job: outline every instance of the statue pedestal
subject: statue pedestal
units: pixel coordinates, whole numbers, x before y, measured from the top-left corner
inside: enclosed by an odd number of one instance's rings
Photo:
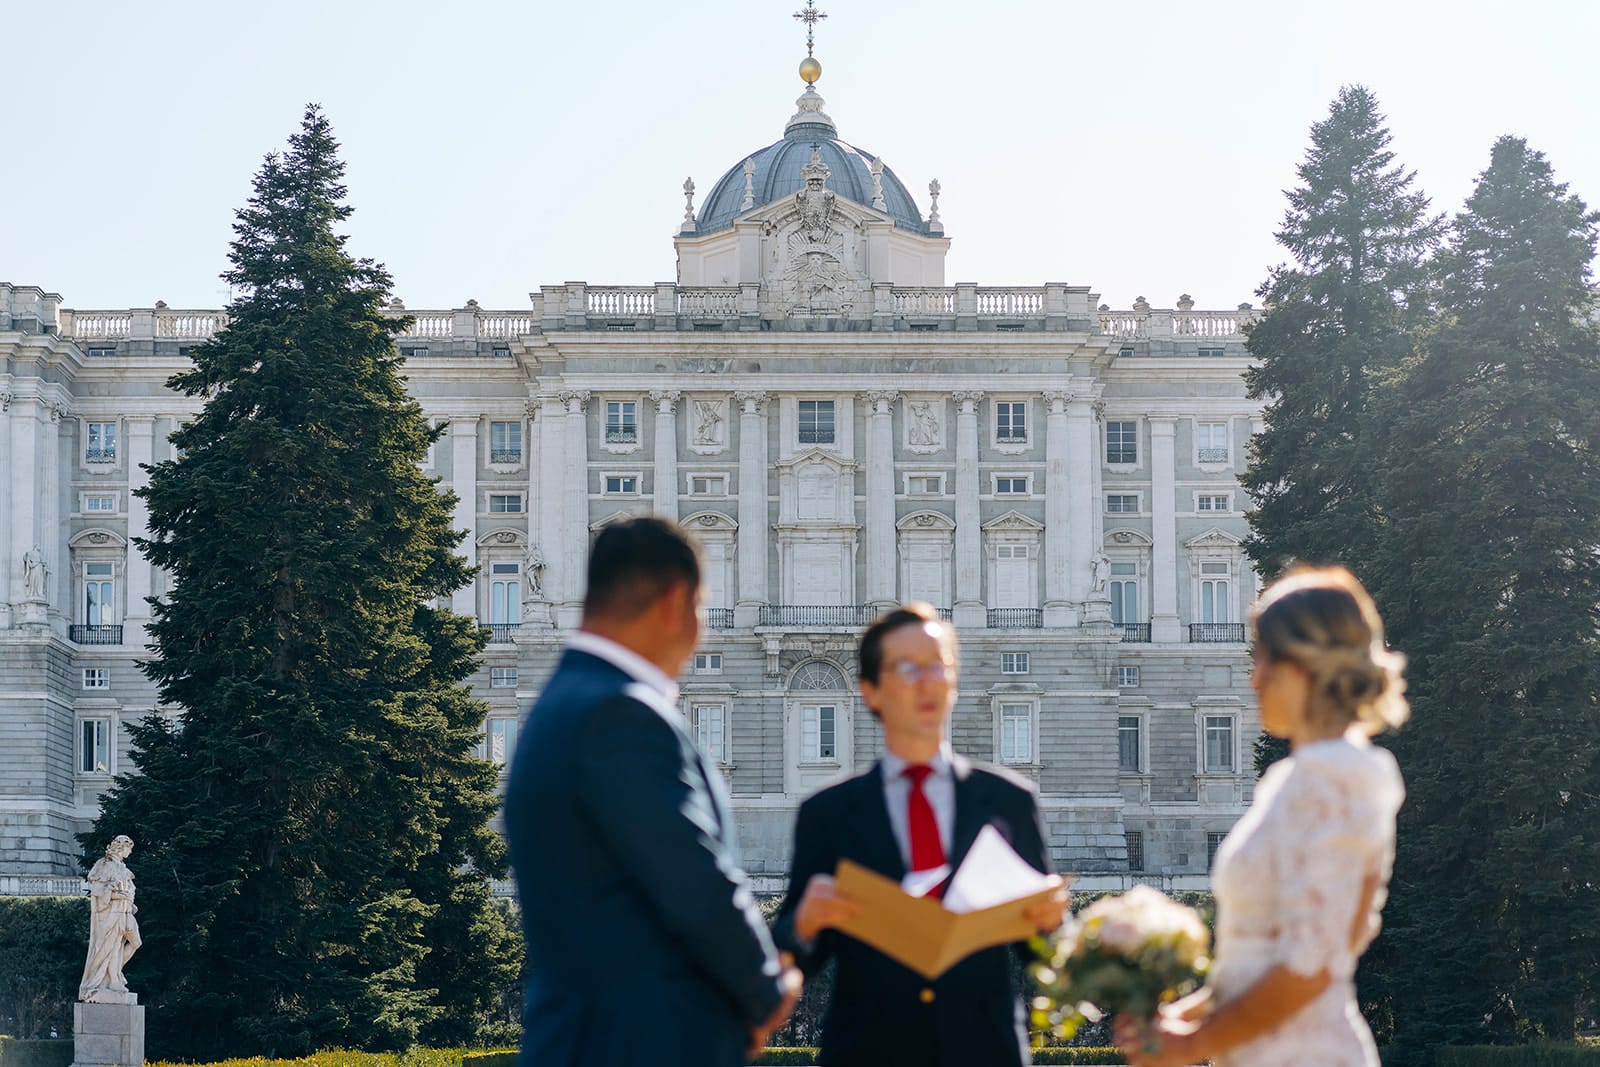
[[[543,629],[548,629],[553,627],[550,603],[542,601],[525,602],[522,606],[522,622],[524,627],[531,627]]]
[[[1104,593],[1095,593],[1084,603],[1083,612],[1083,620],[1085,624],[1101,623],[1110,624],[1112,620],[1110,598]]]
[[[145,1034],[145,1007],[132,1002],[136,994],[126,994],[130,1003],[79,1002],[74,1005],[74,1059],[72,1067],[142,1067],[144,1062]]]
[[[14,626],[37,626],[42,627],[48,625],[48,603],[42,599],[28,599],[15,606]]]

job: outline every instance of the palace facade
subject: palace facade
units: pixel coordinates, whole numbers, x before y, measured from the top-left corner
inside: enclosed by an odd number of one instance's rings
[[[1053,858],[1083,886],[1204,888],[1211,853],[1250,799],[1257,716],[1249,696],[1243,614],[1259,587],[1243,551],[1245,442],[1260,426],[1260,406],[1245,397],[1243,333],[1251,310],[1200,311],[1184,296],[1168,308],[1107,309],[1087,286],[1052,283],[1018,289],[947,283],[936,181],[925,214],[900,179],[875,156],[843,141],[811,83],[779,140],[735,163],[679,226],[676,281],[643,286],[545,285],[523,310],[405,310],[416,322],[399,341],[413,394],[447,431],[426,462],[455,495],[477,581],[454,601],[494,634],[474,685],[490,707],[483,753],[506,763],[527,709],[579,615],[586,549],[595,530],[622,517],[652,511],[683,523],[705,547],[708,631],[683,688],[683,711],[725,773],[737,808],[745,864],[765,890],[781,889],[794,810],[808,791],[875,758],[880,735],[855,692],[855,637],[875,612],[904,599],[931,601],[955,622],[962,645],[961,697],[952,728],[959,751],[1009,766],[1039,783]],[[142,673],[149,597],[163,594],[164,578],[132,545],[146,531],[142,465],[171,456],[168,436],[196,407],[163,384],[226,321],[225,312],[165,308],[75,311],[44,289],[0,283],[0,892],[76,891],[80,832],[115,774],[130,769],[126,724],[160,709]]]

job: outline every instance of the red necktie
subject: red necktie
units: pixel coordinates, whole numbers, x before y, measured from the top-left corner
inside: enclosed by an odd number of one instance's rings
[[[946,858],[933,809],[923,789],[923,783],[934,771],[929,765],[911,765],[902,772],[911,782],[908,800],[908,820],[911,860],[910,866],[913,871],[922,871],[943,866]]]

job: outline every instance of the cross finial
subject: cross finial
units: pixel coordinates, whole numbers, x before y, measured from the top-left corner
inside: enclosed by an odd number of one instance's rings
[[[827,18],[827,13],[815,10],[815,0],[806,0],[806,10],[794,13],[793,17],[797,20],[803,21],[807,27],[807,49],[808,57],[812,55],[814,44],[814,27],[817,22]]]

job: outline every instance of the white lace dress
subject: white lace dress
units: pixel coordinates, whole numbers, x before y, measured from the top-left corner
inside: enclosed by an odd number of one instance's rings
[[[1269,770],[1258,785],[1253,805],[1217,850],[1213,881],[1217,909],[1216,952],[1210,982],[1218,1005],[1238,996],[1275,964],[1309,977],[1327,969],[1334,981],[1324,993],[1276,1029],[1215,1059],[1219,1067],[1376,1067],[1379,1062],[1371,1035],[1356,1005],[1353,982],[1356,960],[1376,935],[1393,859],[1395,818],[1405,791],[1394,757],[1355,732],[1345,737],[1303,745]],[[1377,887],[1363,914],[1359,914],[1368,877]]]

